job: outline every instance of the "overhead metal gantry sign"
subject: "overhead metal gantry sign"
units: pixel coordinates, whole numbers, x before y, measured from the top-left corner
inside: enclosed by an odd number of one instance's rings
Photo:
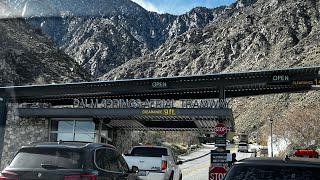
[[[17,112],[20,117],[48,117],[50,118],[57,117],[69,118],[78,117],[98,118],[108,122],[111,127],[135,130],[197,130],[211,132],[219,120],[223,120],[230,129],[233,129],[233,118],[231,109],[228,108],[228,98],[276,93],[308,91],[318,87],[320,83],[319,73],[320,67],[307,67],[303,68],[284,69],[257,71],[234,73],[227,73],[178,77],[173,77],[109,81],[39,85],[0,87],[0,97],[9,97],[10,102],[15,102],[20,103],[20,107]]]

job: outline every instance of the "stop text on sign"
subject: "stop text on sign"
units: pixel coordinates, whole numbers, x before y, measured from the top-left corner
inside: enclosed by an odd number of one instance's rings
[[[226,174],[227,171],[225,167],[217,166],[215,167],[209,168],[209,180],[222,180]]]
[[[209,180],[222,180],[224,177],[226,173],[211,173],[209,178],[211,179]]]
[[[223,123],[219,123],[215,126],[214,130],[216,134],[216,135],[221,136],[225,135],[227,133],[227,129]]]

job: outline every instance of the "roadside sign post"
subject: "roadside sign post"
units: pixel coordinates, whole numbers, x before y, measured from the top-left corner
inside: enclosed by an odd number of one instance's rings
[[[231,157],[230,150],[226,150],[226,138],[227,130],[226,126],[222,123],[218,123],[215,127],[214,129],[215,133],[215,146],[218,148],[215,150],[211,150],[210,162],[209,173],[209,180],[222,180],[231,164],[230,157]]]
[[[222,123],[218,123],[215,127],[214,129],[215,133],[215,146],[222,150],[226,150],[226,138],[227,130],[226,126]]]

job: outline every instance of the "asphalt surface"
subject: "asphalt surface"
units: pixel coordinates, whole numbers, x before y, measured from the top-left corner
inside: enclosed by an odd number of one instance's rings
[[[212,145],[204,145],[204,148],[202,148],[186,156],[180,156],[179,158],[182,160],[188,160],[193,159],[197,157],[202,156],[201,158],[186,162],[181,165],[180,166],[183,176],[183,180],[208,180],[209,167],[210,163],[210,155],[205,155],[207,154],[212,150],[216,148]],[[232,144],[228,145],[227,144],[227,149],[232,153],[236,153],[237,155],[237,160],[240,160],[245,158],[249,158],[251,155],[251,153],[245,153],[237,152],[237,145]]]

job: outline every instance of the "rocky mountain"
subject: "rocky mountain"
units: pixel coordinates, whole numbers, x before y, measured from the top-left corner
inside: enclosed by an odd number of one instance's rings
[[[319,61],[316,56],[319,51],[319,3],[315,1],[262,1],[262,0],[250,6],[246,7],[229,17],[221,19],[204,28],[198,28],[192,29],[181,35],[167,42],[153,52],[144,56],[131,60],[119,67],[106,74],[103,79],[117,79],[147,77],[176,76],[195,74],[203,74],[230,71],[253,70],[292,67],[319,65]]]
[[[308,66],[319,66],[320,62],[319,58],[320,50],[320,18],[319,13],[320,5],[319,1],[311,0],[288,0],[284,1],[280,0],[258,0],[257,2],[249,6],[244,7],[238,11],[229,16],[225,16],[203,28],[194,28],[168,41],[151,53],[135,59],[133,59],[105,74],[101,79],[106,80],[153,77],[180,76],[196,74],[207,74],[225,72],[232,72],[267,69],[299,67]],[[260,96],[244,98],[238,98],[234,99],[232,104],[236,121],[236,125],[239,131],[243,131],[252,132],[254,126],[259,127],[270,128],[266,120],[269,118],[279,121],[286,119],[286,114],[294,109],[312,108],[315,104],[319,103],[320,94],[317,90],[312,92]]]
[[[114,68],[126,62],[130,59],[139,57],[148,53],[159,47],[163,43],[193,28],[202,28],[211,22],[215,21],[223,15],[231,14],[236,10],[242,7],[252,4],[256,0],[241,0],[228,7],[221,7],[213,9],[209,9],[202,7],[195,8],[186,14],[179,16],[149,12],[130,0],[98,0],[93,2],[88,0],[58,0],[54,1],[44,0],[23,0],[21,1],[11,0],[4,1],[23,15],[30,22],[35,26],[40,28],[53,39],[56,45],[73,58],[81,65],[90,71],[95,77],[99,77]]]
[[[64,82],[90,81],[91,77],[89,73],[80,66],[70,57],[54,46],[52,41],[38,29],[36,29],[28,24],[25,20],[20,18],[10,19],[0,19],[0,86],[36,84],[42,84]],[[9,7],[2,3],[0,3],[0,12],[12,12]]]
[[[320,66],[319,56],[320,52],[320,2],[315,0],[238,0],[230,6],[211,9],[201,7],[195,8],[186,14],[178,16],[148,12],[136,4],[128,0],[98,0],[90,4],[88,0],[57,1],[41,0],[5,0],[4,2],[14,8],[16,12],[23,14],[25,19],[17,19],[13,21],[4,21],[1,28],[0,45],[4,50],[0,52],[1,69],[7,69],[0,76],[6,84],[27,83],[44,73],[54,74],[55,80],[45,79],[45,82],[70,80],[70,74],[83,79],[87,76],[73,72],[74,61],[86,68],[96,78],[103,80],[155,77],[178,76],[267,69],[309,66]],[[269,127],[268,119],[274,119],[274,124],[278,125],[289,119],[287,115],[294,111],[314,108],[319,102],[320,94],[317,90],[312,92],[270,95],[236,98],[231,101],[238,131],[257,131],[266,133]],[[48,66],[48,62],[63,61],[62,70],[55,64]],[[17,47],[10,46],[12,39],[20,43]],[[20,67],[31,71],[26,72],[20,71]],[[10,75],[12,71],[22,73],[15,75]],[[18,29],[20,32],[11,32],[10,29]],[[22,64],[17,64],[17,60],[23,59]],[[85,11],[84,7],[88,7],[93,11]],[[63,78],[58,78],[57,74],[64,74]],[[38,66],[45,68],[33,69]],[[27,37],[34,37],[30,41]],[[38,48],[34,51],[31,47]],[[35,63],[30,59],[36,59]],[[3,9],[2,12],[9,13]]]

